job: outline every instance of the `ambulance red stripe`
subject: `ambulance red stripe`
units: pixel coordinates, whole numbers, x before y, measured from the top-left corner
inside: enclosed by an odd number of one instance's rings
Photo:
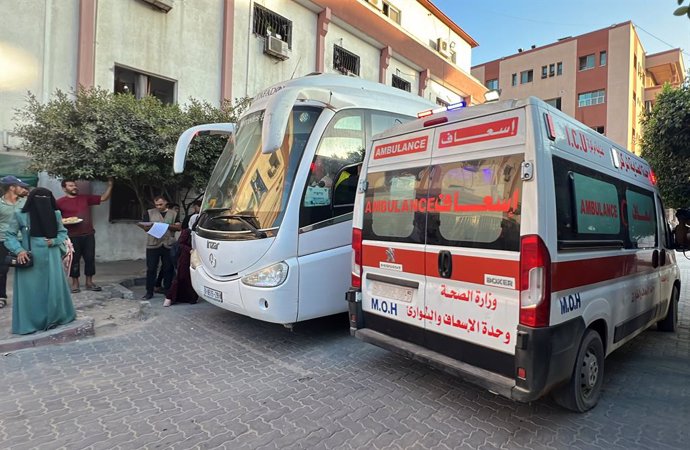
[[[582,287],[623,277],[642,273],[653,270],[651,259],[653,250],[626,255],[597,258],[589,258],[573,261],[552,263],[552,288],[554,292]],[[363,266],[378,268],[381,262],[386,263],[400,264],[404,273],[438,277],[438,253],[394,248],[394,261],[389,261],[386,254],[387,247],[364,245],[363,254]],[[484,274],[514,278],[517,284],[519,273],[519,262],[502,259],[453,255],[453,269],[452,280],[479,284],[484,284]]]

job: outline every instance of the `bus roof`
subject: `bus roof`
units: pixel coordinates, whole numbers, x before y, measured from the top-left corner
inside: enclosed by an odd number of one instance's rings
[[[282,143],[285,130],[290,116],[290,112],[297,101],[302,100],[318,101],[331,108],[338,109],[355,107],[388,111],[414,116],[417,112],[434,105],[434,103],[413,94],[375,82],[353,77],[331,74],[313,74],[273,85],[256,95],[251,105],[243,115],[249,114],[262,110],[266,110],[262,126],[262,153],[271,153],[277,150]]]

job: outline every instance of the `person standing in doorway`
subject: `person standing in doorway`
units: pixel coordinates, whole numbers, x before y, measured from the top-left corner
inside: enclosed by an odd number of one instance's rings
[[[20,210],[24,205],[29,186],[21,180],[13,176],[6,176],[0,179],[0,186],[5,193],[0,197],[0,309],[7,306],[7,295],[6,286],[9,267],[5,263],[5,258],[8,253],[7,249],[4,245],[6,231],[16,223],[16,218],[15,213]]]
[[[159,261],[162,267],[163,275],[163,288],[165,293],[170,289],[174,272],[173,264],[171,254],[171,248],[175,240],[174,233],[181,230],[181,225],[177,218],[177,212],[168,208],[168,202],[166,198],[161,196],[154,197],[154,208],[150,209],[144,214],[142,222],[137,225],[148,233],[155,223],[162,223],[167,225],[167,228],[161,237],[157,238],[149,233],[147,237],[146,250],[147,275],[146,277],[146,293],[141,299],[151,299],[154,294],[154,290]]]
[[[74,248],[73,258],[70,273],[72,293],[80,292],[80,261],[83,257],[84,263],[85,289],[99,292],[101,288],[92,281],[95,274],[95,233],[90,206],[99,205],[111,198],[113,187],[113,179],[109,178],[106,191],[100,195],[80,195],[78,186],[74,180],[62,180],[61,186],[66,195],[57,200],[57,205],[67,226],[69,236]]]

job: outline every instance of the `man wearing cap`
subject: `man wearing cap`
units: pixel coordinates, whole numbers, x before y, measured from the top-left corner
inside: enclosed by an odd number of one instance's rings
[[[57,200],[57,207],[61,211],[63,220],[70,218],[77,218],[81,220],[67,226],[68,235],[74,247],[74,253],[70,273],[72,293],[80,292],[79,282],[80,272],[80,259],[84,258],[85,289],[96,291],[100,291],[101,287],[95,284],[92,278],[95,273],[95,234],[90,207],[101,204],[111,198],[113,186],[113,181],[111,177],[108,181],[108,187],[102,195],[80,195],[76,182],[72,180],[62,180],[61,185],[66,195]]]
[[[4,245],[5,233],[10,226],[16,221],[15,212],[20,210],[24,205],[28,191],[29,185],[14,176],[6,176],[0,179],[0,185],[4,189],[4,193],[0,198],[0,309],[7,305],[7,298],[6,287],[7,275],[9,268],[5,263],[5,258],[8,253],[7,249]]]

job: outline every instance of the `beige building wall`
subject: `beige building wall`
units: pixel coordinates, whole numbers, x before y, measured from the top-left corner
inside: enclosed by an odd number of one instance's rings
[[[223,0],[205,0],[190,2],[174,2],[174,13],[167,14],[157,11],[147,4],[139,1],[99,0],[96,19],[95,84],[109,90],[114,88],[114,65],[130,68],[136,71],[176,81],[176,101],[182,105],[191,97],[208,99],[217,104],[220,97],[220,74],[218,69],[221,60],[222,16]]]
[[[574,117],[576,96],[574,95],[576,71],[575,63],[576,59],[577,45],[575,41],[569,41],[564,43],[551,46],[533,51],[523,52],[519,57],[503,59],[500,63],[499,87],[502,99],[536,96],[546,100],[560,97],[562,102],[561,110]],[[563,62],[563,74],[541,79],[541,69],[543,65],[557,64],[559,62]],[[520,84],[521,72],[533,69],[533,82],[524,84]],[[517,86],[511,86],[512,74],[517,74]]]
[[[18,140],[10,134],[14,126],[14,110],[25,106],[27,91],[35,94],[40,102],[45,102],[58,89],[70,93],[75,87],[77,60],[78,25],[78,0],[26,0],[19,2],[15,0],[0,0],[0,13],[3,17],[0,26],[0,145],[17,146]]]
[[[630,69],[634,53],[634,47],[631,35],[632,27],[620,27],[609,31],[608,74],[606,97],[607,111],[607,124],[606,135],[611,139],[630,149],[629,127],[631,122],[632,112],[630,100],[633,75]]]

